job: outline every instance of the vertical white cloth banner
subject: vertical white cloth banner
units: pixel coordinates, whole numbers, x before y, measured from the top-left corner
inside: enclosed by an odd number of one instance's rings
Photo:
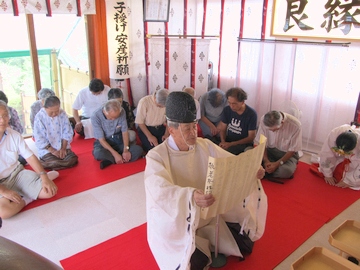
[[[199,98],[200,96],[208,91],[208,86],[209,54],[210,40],[202,39],[197,39],[196,42],[196,49],[195,58],[196,64],[194,74],[195,72],[195,84],[194,88],[196,91],[196,98]]]
[[[46,0],[26,0],[28,1],[20,0],[16,0],[17,12],[20,14],[24,13],[29,14],[48,14],[48,8],[47,10]],[[77,1],[75,0],[57,0],[53,1],[50,1],[51,14],[78,14]],[[95,0],[80,0],[80,15],[92,14],[96,14]],[[10,0],[0,0],[0,14],[14,14],[14,9],[13,2]]]
[[[108,46],[109,66],[109,77],[112,79],[125,79],[130,77],[129,58],[129,46],[128,23],[128,13],[127,8],[126,1],[122,1],[120,2],[112,0],[106,0],[106,11],[107,33]]]
[[[181,91],[186,87],[191,87],[191,39],[170,39],[169,50],[169,91]]]
[[[149,72],[149,92],[152,93],[157,90],[160,89],[164,88],[165,76],[165,43],[164,39],[152,38],[154,39],[150,39],[149,46],[150,47],[149,52],[150,65]]]
[[[143,12],[143,5],[142,1],[127,1],[128,8],[132,11],[128,13],[129,25],[129,45],[130,49],[129,53],[130,55],[129,59],[130,73],[131,74],[130,79],[131,89],[134,105],[136,106],[138,102],[143,96],[147,95],[147,86],[146,67],[147,63],[145,57],[144,31]]]
[[[185,87],[191,87],[191,61],[195,60],[195,82],[196,98],[207,91],[208,81],[208,66],[209,48],[210,40],[206,40],[196,39],[196,51],[193,59],[191,59],[191,39],[177,39],[170,39],[169,50],[169,91],[180,91]],[[150,88],[150,92],[164,87],[165,73],[165,43],[164,39],[152,38],[154,39],[150,39],[150,68],[149,72]]]

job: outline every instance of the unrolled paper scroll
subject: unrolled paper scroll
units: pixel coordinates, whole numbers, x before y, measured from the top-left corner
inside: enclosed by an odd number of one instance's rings
[[[257,173],[261,165],[266,143],[266,137],[262,136],[260,139],[260,144],[254,148],[238,155],[225,158],[217,158],[209,157],[208,164],[207,177],[204,192],[208,194],[212,193],[216,200],[213,205],[207,208],[202,208],[201,214],[201,218],[205,219],[217,216],[216,215],[225,213],[240,203],[250,194],[257,182]]]

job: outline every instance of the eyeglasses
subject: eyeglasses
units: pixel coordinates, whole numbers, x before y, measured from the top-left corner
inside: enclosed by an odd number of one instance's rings
[[[4,119],[9,119],[9,114],[2,114],[4,115],[0,115],[0,118],[6,120]]]

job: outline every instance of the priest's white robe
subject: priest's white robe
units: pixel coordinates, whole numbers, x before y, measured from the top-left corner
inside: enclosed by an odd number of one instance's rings
[[[145,180],[147,219],[147,237],[150,248],[157,262],[160,269],[190,269],[190,258],[196,247],[211,258],[211,251],[214,251],[216,219],[204,220],[200,218],[201,209],[196,205],[193,199],[193,192],[197,189],[204,190],[208,164],[208,157],[211,156],[216,158],[232,156],[232,154],[224,150],[206,139],[198,138],[195,147],[188,151],[176,151],[169,146],[169,138],[161,144],[149,151],[146,157]],[[252,193],[238,206],[226,213],[222,214],[220,218],[218,252],[227,255],[243,257],[232,235],[225,222],[238,222],[244,231],[249,232],[250,238],[254,241],[260,238],[264,233],[267,209],[267,199],[259,179]],[[221,198],[214,198],[220,201]],[[241,175],[238,180],[241,181]]]

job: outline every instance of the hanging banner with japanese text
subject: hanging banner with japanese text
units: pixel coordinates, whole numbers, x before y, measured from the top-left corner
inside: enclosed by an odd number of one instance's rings
[[[271,35],[276,37],[307,38],[319,38],[325,40],[341,39],[342,40],[360,40],[360,1],[336,0],[338,1],[328,0],[274,0],[272,22]]]
[[[125,79],[130,77],[129,62],[129,53],[128,16],[129,8],[126,3],[126,1],[120,1],[106,0],[106,10],[107,32],[108,45],[109,63],[109,73],[111,79]]]

